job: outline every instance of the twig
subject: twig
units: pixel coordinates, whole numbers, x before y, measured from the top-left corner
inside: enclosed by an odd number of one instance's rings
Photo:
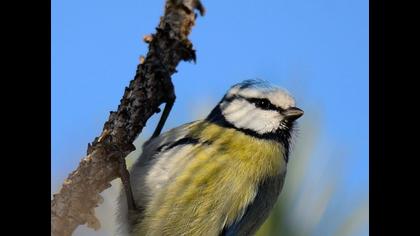
[[[53,196],[51,204],[51,235],[62,236],[70,235],[80,225],[86,224],[92,228],[97,229],[101,226],[94,214],[94,210],[102,201],[101,192],[111,186],[110,182],[116,178],[120,177],[120,164],[122,159],[135,149],[133,142],[141,132],[147,121],[158,109],[160,105],[171,100],[175,96],[171,79],[171,75],[176,72],[176,67],[181,60],[188,61],[195,60],[195,52],[190,41],[188,40],[188,36],[195,22],[196,16],[193,9],[198,9],[202,15],[205,11],[199,0],[166,0],[165,11],[156,30],[149,43],[149,51],[143,62],[138,65],[135,77],[126,88],[116,112],[111,112],[108,120],[104,125],[102,134],[94,139],[92,143],[88,145],[87,156],[82,159],[77,169],[70,174],[63,184],[59,192]]]

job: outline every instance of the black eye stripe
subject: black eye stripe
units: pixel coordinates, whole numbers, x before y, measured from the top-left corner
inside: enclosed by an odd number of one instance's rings
[[[284,109],[273,104],[267,99],[265,98],[247,98],[242,96],[237,95],[227,98],[223,99],[230,102],[234,100],[235,99],[244,99],[253,104],[257,107],[266,110],[273,110],[282,112]]]
[[[266,110],[278,110],[278,108],[274,105],[267,99],[263,98],[264,99],[256,98],[244,98],[247,100],[251,103],[252,103],[257,107]]]

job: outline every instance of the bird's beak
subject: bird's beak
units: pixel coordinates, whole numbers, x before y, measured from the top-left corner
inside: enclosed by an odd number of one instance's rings
[[[300,109],[296,107],[291,107],[287,109],[283,112],[283,116],[284,115],[286,120],[290,121],[294,121],[300,117],[304,114],[303,110]]]

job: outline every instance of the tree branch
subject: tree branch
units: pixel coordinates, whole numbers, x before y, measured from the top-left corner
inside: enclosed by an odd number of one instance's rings
[[[87,156],[82,159],[77,169],[70,174],[63,184],[59,192],[53,196],[51,203],[51,235],[64,236],[70,235],[79,225],[86,224],[91,228],[98,229],[100,225],[94,214],[94,210],[103,200],[99,193],[111,186],[110,182],[116,178],[120,177],[121,158],[124,158],[135,149],[133,142],[142,130],[148,120],[154,113],[159,112],[159,106],[175,97],[171,76],[176,72],[176,67],[181,60],[188,61],[195,60],[195,52],[188,38],[190,32],[195,23],[196,16],[193,10],[197,9],[204,15],[204,9],[199,0],[166,0],[164,16],[162,17],[154,35],[147,37],[149,48],[146,58],[138,65],[135,77],[126,88],[116,112],[111,112],[100,136],[95,138],[93,142],[88,145]]]

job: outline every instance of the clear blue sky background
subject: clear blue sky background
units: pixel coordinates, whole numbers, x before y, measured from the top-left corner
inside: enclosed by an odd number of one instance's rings
[[[183,62],[178,68],[179,72],[173,78],[178,99],[166,127],[166,129],[189,121],[195,117],[195,113],[205,114],[222,96],[228,87],[244,79],[259,77],[286,88],[296,96],[298,103],[306,112],[304,118],[318,117],[320,124],[320,139],[326,140],[319,152],[341,149],[346,153],[345,171],[346,191],[367,194],[368,180],[368,1],[358,0],[276,0],[204,1],[208,14],[203,18],[199,18],[191,36],[192,41],[197,52],[197,64]],[[139,56],[147,53],[147,45],[141,41],[143,36],[153,32],[163,11],[163,1],[129,0],[122,1],[98,0],[80,0],[66,1],[52,0],[52,160],[51,173],[53,186],[61,181],[75,168],[86,151],[87,143],[99,134],[110,111],[116,109],[125,87],[134,76]],[[155,125],[148,125],[143,134],[149,136]]]

